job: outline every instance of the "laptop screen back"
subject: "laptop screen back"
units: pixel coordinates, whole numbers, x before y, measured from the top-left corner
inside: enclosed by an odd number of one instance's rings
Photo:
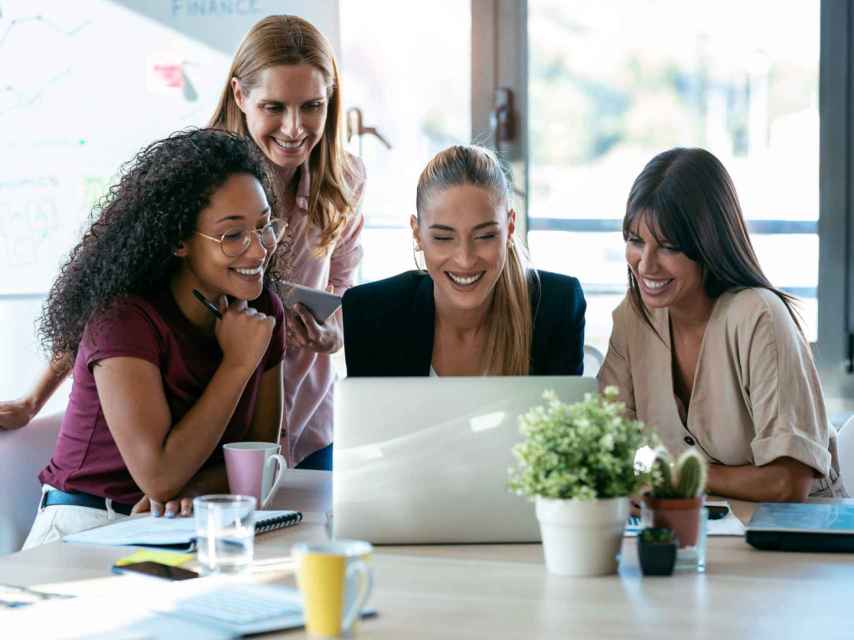
[[[542,401],[543,391],[553,389],[564,402],[574,402],[597,389],[594,378],[553,376],[531,377],[426,378],[348,378],[337,383],[335,394],[335,434],[333,486],[333,529],[336,537],[356,538],[378,543],[538,542],[539,532],[532,502],[507,492],[508,469],[513,462],[512,446],[521,440],[517,418]]]

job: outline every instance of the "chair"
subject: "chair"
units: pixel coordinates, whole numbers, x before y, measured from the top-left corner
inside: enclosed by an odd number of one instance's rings
[[[838,432],[837,443],[840,470],[840,474],[844,485],[849,495],[854,496],[854,415],[851,415],[843,425]]]
[[[34,519],[41,494],[41,485],[37,476],[48,462],[53,451],[63,416],[59,413],[34,420],[25,427],[11,431],[0,430],[0,515],[0,554],[16,552],[21,548]]]
[[[595,347],[585,344],[584,349],[583,363],[584,375],[589,377],[596,376],[604,360],[603,354]]]

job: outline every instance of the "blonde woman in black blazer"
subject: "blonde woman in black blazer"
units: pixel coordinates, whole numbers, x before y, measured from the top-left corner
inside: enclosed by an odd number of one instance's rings
[[[578,375],[582,374],[585,300],[576,278],[528,269],[522,248],[514,241],[515,213],[509,206],[509,183],[499,161],[490,151],[476,146],[454,146],[440,153],[429,163],[420,176],[416,201],[417,215],[410,218],[416,250],[423,253],[426,270],[412,271],[381,281],[351,288],[343,298],[345,352],[348,376],[507,375]]]

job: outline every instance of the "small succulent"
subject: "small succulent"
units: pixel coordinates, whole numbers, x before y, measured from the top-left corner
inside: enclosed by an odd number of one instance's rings
[[[707,464],[705,460],[697,450],[693,448],[688,449],[682,453],[674,463],[668,452],[664,448],[659,448],[651,470],[652,484],[651,496],[655,498],[664,499],[681,499],[692,498],[702,495],[705,489],[707,474]]]
[[[669,528],[655,527],[648,527],[643,529],[639,535],[642,542],[648,544],[669,544],[674,543],[675,539],[673,531]]]

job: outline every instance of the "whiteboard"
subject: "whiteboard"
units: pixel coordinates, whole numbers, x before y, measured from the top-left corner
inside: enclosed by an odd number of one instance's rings
[[[315,24],[340,52],[338,0],[0,0],[0,295],[46,293],[68,251],[78,242],[93,205],[114,180],[121,165],[147,144],[185,126],[204,126],[210,118],[226,79],[233,54],[249,27],[268,14],[298,14]]]

